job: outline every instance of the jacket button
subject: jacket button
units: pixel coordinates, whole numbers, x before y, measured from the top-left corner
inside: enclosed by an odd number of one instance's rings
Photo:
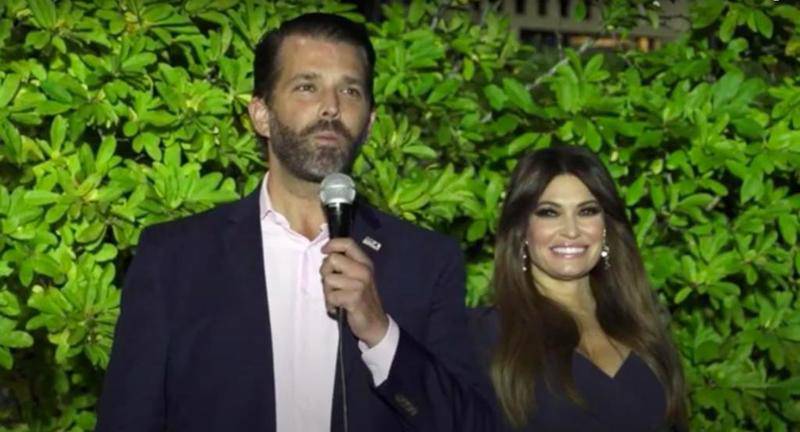
[[[394,398],[395,402],[411,417],[416,416],[418,412],[418,409],[404,396],[400,394],[396,394]]]

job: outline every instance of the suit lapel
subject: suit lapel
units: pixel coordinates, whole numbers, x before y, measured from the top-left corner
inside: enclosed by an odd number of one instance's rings
[[[253,299],[242,312],[244,319],[251,321],[254,331],[253,346],[247,350],[255,355],[264,357],[263,386],[264,390],[263,413],[252,413],[261,416],[268,432],[275,432],[275,416],[274,369],[272,355],[272,346],[263,256],[263,251],[259,215],[259,189],[232,206],[223,236],[227,267],[230,271],[230,280],[244,292],[248,298]],[[354,374],[355,368],[367,368],[360,361],[361,354],[358,345],[358,341],[346,324],[341,335],[343,346],[343,358],[348,389],[348,400],[350,427],[354,427],[358,419],[355,412],[359,401],[355,398],[369,391],[352,380],[362,374]],[[358,205],[353,223],[352,237],[370,257],[377,268],[380,264],[381,258],[380,250],[375,250],[385,247],[380,236],[380,222],[374,211],[367,206]],[[340,382],[337,364],[331,421],[331,430],[335,432],[342,431],[342,403]],[[366,378],[371,379],[367,371]]]
[[[374,241],[378,241],[380,230],[380,223],[371,207],[357,202],[356,209],[351,235],[353,239],[358,245],[369,257],[372,261],[375,268],[379,268],[381,264],[381,256],[379,252],[370,247],[365,246],[364,239],[370,239]],[[344,340],[346,374],[349,376],[357,365],[363,367],[365,365],[360,364],[361,354],[358,344],[358,339],[354,336],[347,325],[345,330],[346,336]]]
[[[249,301],[243,302],[242,319],[249,321],[249,328],[253,328],[252,346],[243,348],[244,352],[257,356],[263,356],[263,374],[257,378],[264,381],[262,385],[264,391],[262,404],[264,412],[251,414],[255,416],[261,416],[267,431],[274,432],[276,428],[275,417],[274,369],[273,364],[271,335],[263,256],[263,251],[259,215],[259,199],[260,188],[232,206],[223,236],[225,255],[232,285],[238,287]]]

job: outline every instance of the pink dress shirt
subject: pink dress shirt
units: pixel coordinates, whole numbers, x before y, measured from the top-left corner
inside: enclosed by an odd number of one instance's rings
[[[327,224],[321,225],[317,236],[311,240],[292,230],[287,219],[272,208],[267,186],[270,177],[266,174],[262,186],[259,204],[265,274],[272,342],[276,407],[276,424],[278,432],[309,432],[330,430],[338,337],[337,322],[327,314],[319,269],[324,258],[320,248],[329,240]],[[371,372],[374,385],[379,386],[388,376],[399,340],[399,329],[390,316],[388,334],[372,349],[359,342],[363,360]]]

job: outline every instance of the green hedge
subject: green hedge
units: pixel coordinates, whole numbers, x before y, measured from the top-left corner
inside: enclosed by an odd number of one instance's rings
[[[520,44],[509,32],[506,20],[493,10],[473,10],[471,1],[421,2],[385,7],[385,20],[370,27],[379,57],[375,89],[379,110],[373,133],[354,169],[361,193],[379,206],[412,221],[459,237],[468,257],[468,304],[488,301],[493,235],[506,178],[520,152],[558,142],[585,144],[604,158],[623,190],[652,281],[673,314],[673,326],[691,386],[692,422],[695,430],[797,430],[800,426],[800,335],[798,215],[800,208],[800,64],[800,10],[786,1],[716,0],[691,3],[691,32],[653,52],[596,51],[590,46],[546,53]],[[118,312],[119,285],[143,226],[194,213],[239,196],[255,187],[263,172],[262,151],[252,137],[245,109],[251,87],[251,48],[264,31],[301,12],[321,9],[360,19],[349,5],[222,0],[154,1],[143,0],[89,1],[5,0],[0,7],[0,431],[89,430]],[[621,37],[642,18],[658,24],[658,1],[603,1],[607,36]],[[576,12],[585,14],[585,3],[578,1]]]

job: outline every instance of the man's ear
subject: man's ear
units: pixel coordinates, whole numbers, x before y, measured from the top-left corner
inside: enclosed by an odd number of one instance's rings
[[[376,118],[376,112],[373,108],[370,112],[369,117],[367,128],[367,135],[365,136],[369,137],[371,135],[371,131],[374,124],[374,122]]]
[[[269,111],[263,99],[257,96],[253,96],[248,106],[248,111],[253,127],[257,134],[267,138],[270,138],[269,121]]]

